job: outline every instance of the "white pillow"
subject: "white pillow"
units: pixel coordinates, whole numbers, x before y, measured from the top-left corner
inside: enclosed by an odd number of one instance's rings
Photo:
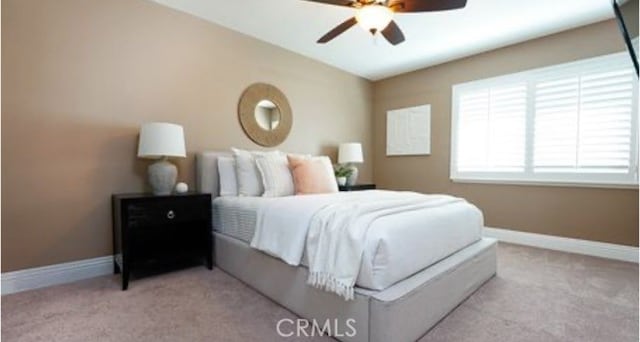
[[[288,161],[286,156],[281,154],[276,155],[267,155],[256,158],[257,166],[260,172],[264,188],[264,192],[263,197],[271,197],[290,196],[294,195],[294,185]]]
[[[238,196],[238,187],[237,183],[236,174],[235,159],[232,157],[218,157],[218,169],[220,189],[220,196],[224,197],[229,196]]]
[[[238,196],[261,196],[264,192],[264,187],[262,182],[262,178],[258,169],[255,159],[257,156],[274,155],[278,155],[281,153],[277,151],[266,152],[241,150],[242,149],[231,148],[236,162],[236,175],[238,187]]]

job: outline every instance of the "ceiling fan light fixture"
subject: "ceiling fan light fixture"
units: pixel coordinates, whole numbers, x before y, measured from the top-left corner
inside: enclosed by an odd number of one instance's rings
[[[359,9],[356,14],[356,19],[358,23],[361,27],[367,31],[372,33],[379,32],[386,28],[392,20],[393,16],[393,11],[389,8],[385,6],[377,4],[373,4],[371,5],[367,5]]]

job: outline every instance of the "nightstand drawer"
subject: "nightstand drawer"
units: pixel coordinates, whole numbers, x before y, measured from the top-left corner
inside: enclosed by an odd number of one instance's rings
[[[168,200],[144,201],[130,203],[127,207],[128,224],[132,227],[160,226],[208,219],[208,210],[207,206],[211,205],[204,200],[197,200],[193,198],[183,198]]]

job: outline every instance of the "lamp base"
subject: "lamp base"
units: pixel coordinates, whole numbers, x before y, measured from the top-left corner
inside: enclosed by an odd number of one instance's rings
[[[177,167],[165,159],[152,163],[148,168],[148,178],[154,195],[170,195],[174,188],[177,177]]]
[[[352,186],[356,184],[358,176],[358,169],[356,166],[350,165],[349,167],[352,171],[351,175],[347,178],[346,186]]]

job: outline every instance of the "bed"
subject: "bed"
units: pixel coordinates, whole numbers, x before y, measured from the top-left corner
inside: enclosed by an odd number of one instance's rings
[[[351,336],[335,331],[333,336],[345,341],[414,341],[424,334],[449,312],[496,273],[496,241],[480,237],[480,227],[470,229],[463,215],[474,215],[473,211],[463,205],[450,208],[445,212],[432,211],[426,216],[411,217],[414,213],[403,219],[408,223],[399,226],[393,234],[372,225],[368,235],[352,301],[346,301],[337,295],[306,285],[309,273],[306,254],[300,267],[293,267],[278,259],[250,247],[249,243],[254,233],[257,209],[279,199],[257,197],[251,198],[218,197],[219,182],[217,171],[217,157],[230,155],[225,152],[202,152],[197,155],[197,186],[199,191],[213,193],[215,262],[217,266],[302,317],[322,323],[328,320],[343,324],[350,319],[357,334]],[[434,233],[427,239],[417,239],[415,234],[425,230],[409,222],[425,222]],[[353,194],[341,193],[334,196],[353,196]]]

